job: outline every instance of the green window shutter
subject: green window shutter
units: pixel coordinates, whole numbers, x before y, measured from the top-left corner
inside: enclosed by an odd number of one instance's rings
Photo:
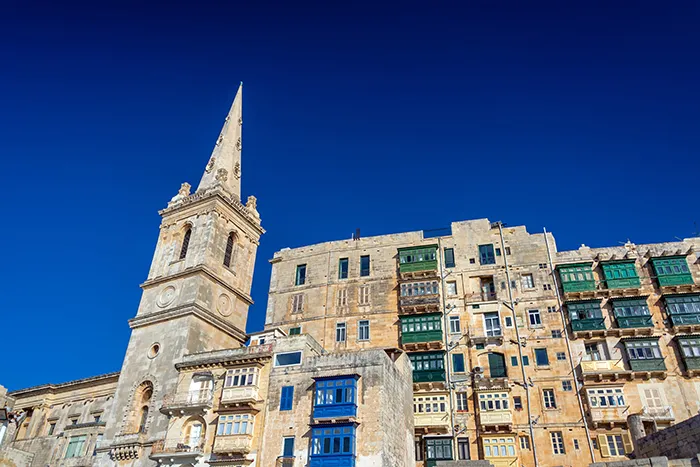
[[[507,375],[504,355],[499,353],[488,353],[488,359],[490,375],[492,378],[499,377],[506,377]]]

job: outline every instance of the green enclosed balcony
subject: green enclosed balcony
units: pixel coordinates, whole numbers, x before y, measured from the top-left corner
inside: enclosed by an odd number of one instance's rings
[[[431,245],[427,246],[402,248],[398,249],[399,257],[399,269],[401,273],[405,273],[427,271],[437,271],[437,245]]]
[[[402,346],[407,347],[417,348],[424,344],[423,348],[441,348],[443,343],[442,316],[440,313],[434,313],[401,317],[401,342]]]
[[[591,291],[594,291],[596,287],[591,266],[592,266],[592,263],[580,263],[578,264],[570,264],[557,266],[559,273],[564,293]]]
[[[653,327],[653,323],[647,303],[646,298],[637,298],[633,299],[612,299],[613,310],[616,320],[618,328],[628,329],[633,328],[648,328]]]
[[[666,372],[666,367],[665,362],[660,350],[658,342],[658,337],[654,338],[638,338],[622,339],[627,353],[630,368],[632,371],[653,372]]]
[[[613,262],[607,262],[602,264],[603,273],[605,278],[606,288],[611,289],[639,288],[641,285],[640,279],[637,273],[634,261],[617,261]]]
[[[599,300],[590,300],[592,301],[568,302],[566,305],[570,319],[573,332],[586,332],[606,329]]]
[[[652,258],[651,260],[659,285],[662,287],[682,285],[690,285],[694,284],[693,278],[687,264],[686,256],[673,256],[675,257]]]
[[[700,295],[696,294],[684,294],[680,295],[665,295],[664,298],[667,312],[674,328],[683,327],[697,328],[700,324]]]
[[[691,335],[689,336],[679,336],[678,339],[679,348],[687,370],[691,371],[694,370],[700,370],[700,335]]]
[[[630,369],[633,371],[665,371],[666,367],[664,359],[645,359],[641,360],[629,360]]]
[[[444,365],[444,352],[421,352],[408,354],[411,361],[413,372],[413,383],[444,382],[446,379]]]

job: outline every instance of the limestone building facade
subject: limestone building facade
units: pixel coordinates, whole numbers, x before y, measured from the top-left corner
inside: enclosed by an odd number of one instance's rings
[[[558,251],[553,234],[535,233],[483,219],[455,222],[440,236],[421,231],[335,241],[275,252],[263,331],[245,334],[257,246],[264,231],[253,195],[241,202],[242,93],[239,89],[195,193],[186,182],[164,209],[155,251],[136,316],[129,321],[132,331],[121,372],[57,385],[46,385],[0,395],[13,420],[0,420],[0,466],[94,466],[369,467],[430,467],[484,459],[497,467],[585,466],[593,462],[627,459],[634,454],[636,440],[695,415],[700,409],[700,238],[667,243]]]

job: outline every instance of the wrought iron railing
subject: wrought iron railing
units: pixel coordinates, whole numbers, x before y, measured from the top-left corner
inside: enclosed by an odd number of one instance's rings
[[[192,406],[211,405],[213,398],[213,389],[209,388],[207,389],[203,389],[177,393],[166,395],[163,400],[163,407],[171,407],[175,406],[179,407],[186,406]]]
[[[204,438],[183,438],[179,439],[167,439],[155,441],[152,447],[151,453],[154,454],[193,453],[193,454],[202,452],[204,445]]]

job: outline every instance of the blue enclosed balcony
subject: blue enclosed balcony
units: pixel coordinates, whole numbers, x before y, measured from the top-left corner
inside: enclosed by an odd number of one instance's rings
[[[316,383],[313,413],[314,419],[338,419],[355,417],[357,413],[356,392],[357,394],[357,375],[347,376],[327,378],[317,378]]]

